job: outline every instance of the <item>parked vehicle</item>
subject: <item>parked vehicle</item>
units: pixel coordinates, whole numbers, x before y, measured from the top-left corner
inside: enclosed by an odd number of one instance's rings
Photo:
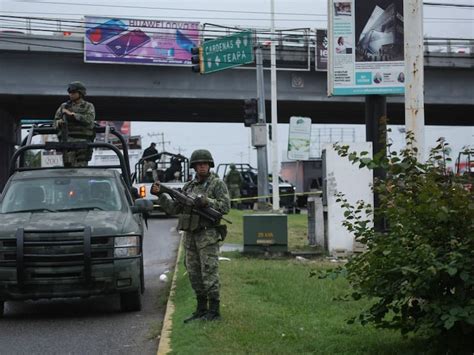
[[[250,208],[258,201],[258,171],[249,164],[241,164],[237,163],[234,164],[237,171],[239,171],[242,177],[242,185],[240,191],[243,205]],[[295,192],[295,186],[279,177],[280,205],[285,208],[292,208],[294,204]],[[224,178],[230,170],[231,162],[217,165],[216,172],[220,178],[224,179]],[[269,189],[269,201],[271,201],[272,189],[272,175],[269,175],[268,179]]]
[[[473,149],[469,150],[466,150],[459,153],[455,163],[455,171],[456,175],[464,177],[464,183],[466,190],[470,191],[474,191],[474,150]]]
[[[133,185],[138,191],[139,197],[152,201],[153,205],[153,211],[156,213],[165,213],[161,209],[158,202],[158,198],[150,193],[151,184],[156,180],[166,183],[170,187],[181,191],[184,185],[191,177],[189,171],[189,159],[181,154],[175,154],[164,151],[147,157],[143,157],[135,164],[133,173],[131,177]],[[145,159],[153,159],[155,168],[146,168]]]
[[[137,311],[141,309],[141,295],[145,289],[143,263],[144,214],[152,209],[151,203],[143,199],[135,199],[130,177],[126,149],[123,155],[115,146],[105,143],[80,143],[81,148],[108,148],[115,152],[120,162],[119,166],[87,167],[75,168],[53,167],[46,168],[25,166],[23,157],[26,152],[38,149],[47,150],[77,149],[79,144],[51,142],[43,144],[30,144],[31,139],[27,139],[22,146],[13,156],[10,165],[10,177],[0,198],[0,309],[0,316],[4,311],[4,303],[8,301],[48,298],[81,297],[110,294],[120,294],[121,311]],[[29,137],[38,134],[54,134],[54,129],[50,127],[37,128],[32,127]]]

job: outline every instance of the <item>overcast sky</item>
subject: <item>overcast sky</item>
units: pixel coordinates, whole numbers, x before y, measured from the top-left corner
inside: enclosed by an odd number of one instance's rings
[[[241,0],[237,1],[197,0],[162,1],[156,0],[130,2],[121,0],[108,1],[76,0],[0,0],[0,14],[7,15],[48,17],[67,19],[78,19],[85,15],[98,15],[118,17],[169,19],[207,23],[265,28],[270,27],[270,0]],[[144,123],[138,122],[132,124],[132,134],[141,134],[145,146],[154,141],[160,144],[161,136],[152,134],[164,133],[165,148],[172,151],[180,151],[189,156],[195,148],[205,147],[211,150],[217,162],[250,162],[256,166],[256,155],[249,142],[250,129],[246,128],[241,124]],[[424,6],[424,28],[425,36],[450,38],[474,38],[474,9]],[[327,28],[327,0],[275,0],[276,27],[281,29],[306,27],[315,28]],[[465,145],[474,143],[474,127],[457,128],[441,127],[426,127],[426,144],[431,147],[439,136],[445,136],[453,145],[453,150],[457,151]],[[287,144],[288,126],[281,124],[278,128],[280,159],[284,158]],[[363,126],[343,126],[353,130],[356,140],[365,140],[365,130]],[[396,146],[402,146],[403,134],[399,132],[399,127],[394,127],[392,137]],[[474,0],[433,0],[438,2],[474,5]],[[333,128],[338,126],[313,124],[313,130]],[[0,21],[0,29],[5,22]],[[313,118],[313,123],[317,123],[317,118]]]

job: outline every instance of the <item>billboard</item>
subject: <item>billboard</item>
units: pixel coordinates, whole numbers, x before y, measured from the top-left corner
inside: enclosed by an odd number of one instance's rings
[[[329,0],[329,58],[328,95],[335,95],[403,94],[405,87],[403,0],[355,0],[349,1]]]
[[[293,116],[290,118],[289,131],[288,145],[287,158],[290,160],[308,160],[310,154],[311,132],[311,118],[305,117],[301,117]]]
[[[199,45],[199,22],[189,22],[154,20],[126,19],[95,17],[85,17],[84,54],[84,61],[94,63],[148,64],[153,65],[191,65],[191,48]]]
[[[129,121],[98,121],[99,126],[105,127],[108,123],[109,127],[114,127],[116,131],[117,131],[122,135],[126,137],[130,136],[131,134],[131,122]],[[99,140],[104,140],[103,138],[103,134],[97,134],[98,141]]]
[[[315,71],[327,71],[328,57],[328,44],[327,29],[316,29],[316,46],[315,48],[316,52],[315,59],[316,57],[315,64]]]

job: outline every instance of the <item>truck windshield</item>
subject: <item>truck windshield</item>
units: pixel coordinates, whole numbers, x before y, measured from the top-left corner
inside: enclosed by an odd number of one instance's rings
[[[116,211],[121,210],[123,203],[114,179],[110,178],[94,177],[50,177],[46,178],[18,180],[12,182],[5,193],[1,206],[1,213],[38,212],[57,212],[75,210],[95,210]]]

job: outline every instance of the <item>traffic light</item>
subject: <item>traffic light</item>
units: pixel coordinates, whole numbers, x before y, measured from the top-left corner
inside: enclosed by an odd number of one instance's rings
[[[253,124],[257,123],[258,119],[258,110],[257,106],[258,104],[258,100],[256,99],[246,99],[244,102],[244,123],[245,127],[249,127]]]
[[[191,50],[191,55],[192,53],[191,59],[192,67],[192,71],[196,73],[202,73],[202,48],[200,47],[192,47]]]

